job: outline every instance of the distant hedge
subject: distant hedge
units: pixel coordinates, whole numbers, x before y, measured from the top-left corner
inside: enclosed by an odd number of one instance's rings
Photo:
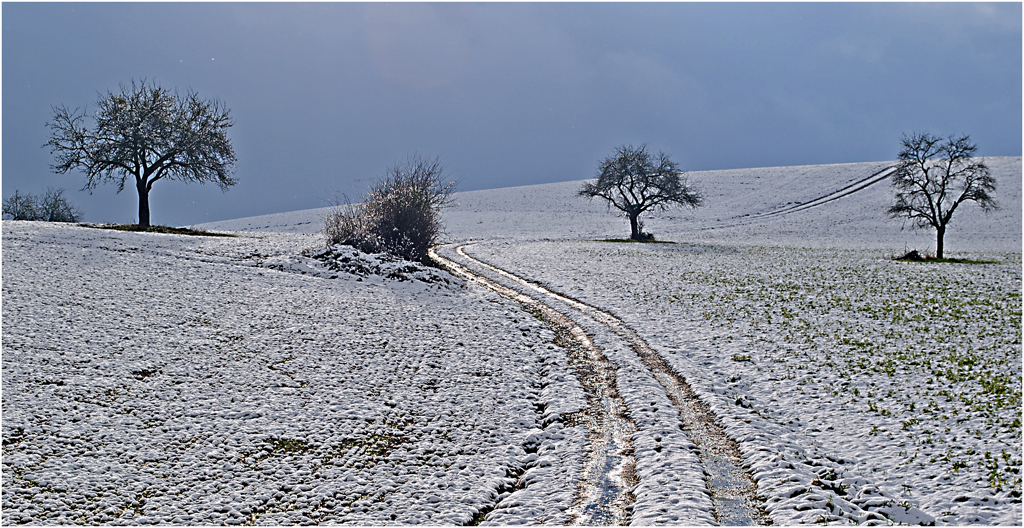
[[[46,221],[53,222],[79,222],[82,216],[82,212],[70,203],[64,195],[64,189],[58,189],[48,188],[44,194],[38,197],[30,194],[21,195],[18,190],[9,198],[3,202],[2,211],[4,217],[13,220]]]

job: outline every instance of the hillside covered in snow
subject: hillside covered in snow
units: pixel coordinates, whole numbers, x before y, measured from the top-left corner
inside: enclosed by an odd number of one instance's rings
[[[723,242],[746,245],[773,245],[878,249],[901,253],[905,247],[933,252],[935,240],[932,231],[910,229],[909,223],[887,217],[885,212],[892,201],[892,189],[887,178],[872,177],[896,162],[863,163],[687,172],[688,177],[704,192],[706,206],[693,210],[654,211],[640,219],[646,220],[646,229],[662,240]],[[454,206],[444,211],[449,241],[502,238],[537,239],[627,238],[629,234],[629,223],[597,200],[592,202],[575,196],[583,182],[566,182],[456,193]],[[946,236],[949,251],[1019,251],[1021,247],[1021,157],[985,158],[997,182],[996,199],[1001,209],[987,215],[969,203],[957,212]],[[322,208],[197,225],[210,230],[296,232],[313,233],[322,228],[324,217],[332,208]]]
[[[645,227],[667,245],[602,242],[628,236],[628,223],[601,204],[576,197],[581,181],[458,193],[445,215],[445,243],[437,252],[480,280],[345,248],[325,248],[320,231],[327,208],[194,226],[238,235],[229,239],[110,231],[72,225],[2,221],[3,524],[379,524],[564,523],[708,524],[740,518],[781,523],[1021,524],[1021,157],[986,159],[997,182],[998,210],[986,216],[970,204],[958,212],[946,237],[947,254],[983,264],[928,264],[890,260],[907,249],[934,250],[933,232],[908,230],[884,213],[891,199],[886,162],[694,172],[688,175],[705,193],[706,208],[651,213]],[[731,517],[711,457],[664,379],[667,373],[684,381],[737,450],[736,469],[757,487],[746,517]],[[602,443],[596,399],[618,406],[614,441]],[[593,367],[579,351],[581,341],[607,366],[605,396],[595,397]],[[662,373],[636,351],[642,348],[658,360]]]

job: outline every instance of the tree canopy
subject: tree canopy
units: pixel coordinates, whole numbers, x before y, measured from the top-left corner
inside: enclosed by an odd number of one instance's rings
[[[646,145],[636,147],[625,145],[617,148],[613,154],[600,162],[596,182],[585,184],[578,192],[579,196],[590,198],[600,197],[619,210],[630,220],[632,240],[648,240],[651,235],[643,233],[643,223],[638,219],[641,214],[655,208],[664,210],[672,206],[697,207],[703,204],[703,198],[700,192],[692,186],[677,165],[661,151],[655,157],[648,153]]]
[[[225,190],[237,181],[231,176],[237,159],[226,133],[233,123],[227,108],[218,100],[204,100],[191,90],[181,94],[143,80],[120,86],[120,93],[109,92],[100,96],[92,128],[86,126],[87,112],[61,106],[54,109],[50,139],[47,143],[56,159],[53,170],[59,174],[80,168],[86,175],[85,189],[91,192],[101,183],[114,183],[119,193],[131,175],[139,195],[139,229],[147,229],[150,223],[149,192],[156,181],[163,179],[202,183],[213,182]]]
[[[945,232],[957,209],[963,202],[974,201],[986,212],[998,208],[993,196],[995,189],[995,181],[984,163],[974,158],[977,146],[971,142],[969,136],[943,138],[926,133],[915,133],[901,137],[902,146],[898,155],[899,163],[891,179],[895,192],[894,202],[887,212],[893,218],[906,218],[913,222],[912,227],[937,229],[936,258],[943,258]]]

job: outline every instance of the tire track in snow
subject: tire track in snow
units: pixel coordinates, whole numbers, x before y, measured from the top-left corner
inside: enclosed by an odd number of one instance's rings
[[[632,505],[635,499],[631,491],[636,484],[632,437],[638,428],[628,416],[626,404],[618,393],[615,372],[617,366],[608,360],[583,329],[569,318],[536,299],[491,281],[438,254],[435,247],[428,251],[431,258],[453,274],[484,286],[498,294],[520,303],[529,312],[554,326],[559,343],[565,348],[577,373],[577,377],[587,396],[588,408],[562,419],[585,425],[589,433],[589,455],[584,465],[583,483],[572,506],[568,511],[572,524],[595,525],[628,525]],[[480,521],[485,520],[486,513],[500,506],[496,505],[481,516]]]
[[[750,473],[743,468],[743,462],[737,443],[726,435],[709,406],[700,400],[682,376],[675,372],[664,358],[650,347],[640,336],[617,317],[580,301],[551,291],[535,283],[467,255],[463,249],[470,244],[464,244],[454,248],[458,255],[518,284],[537,295],[539,299],[508,288],[517,299],[525,297],[533,302],[546,306],[540,299],[556,300],[569,306],[611,329],[614,333],[628,342],[643,364],[663,387],[679,414],[686,434],[697,447],[714,510],[715,519],[722,524],[734,525],[772,524],[763,506],[763,500],[756,495],[757,487]]]
[[[805,203],[765,213],[750,216],[750,218],[762,218],[796,212],[825,204],[843,197],[847,196],[864,189],[887,178],[896,170],[897,166],[888,166],[861,180],[852,183],[838,190]]]
[[[896,170],[897,166],[887,166],[873,173],[869,176],[851,183],[840,189],[806,202],[776,210],[763,213],[734,216],[726,220],[734,220],[734,223],[698,228],[697,231],[704,231],[748,225],[756,221],[782,216],[820,206],[863,190],[870,186],[885,180]]]

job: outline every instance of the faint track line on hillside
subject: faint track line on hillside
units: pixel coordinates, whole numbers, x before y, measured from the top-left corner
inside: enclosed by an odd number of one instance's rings
[[[793,213],[802,211],[823,205],[863,190],[888,178],[897,167],[890,165],[878,170],[866,177],[851,183],[837,190],[806,202],[763,213],[739,215],[728,218],[732,223],[721,224],[696,229],[699,231],[703,231],[747,225],[755,221],[784,216]]]
[[[887,178],[896,170],[897,166],[887,166],[865,178],[850,184],[838,190],[810,201],[790,207],[750,216],[749,218],[762,218],[796,212],[825,204],[843,197],[847,196],[864,189]]]
[[[731,525],[772,524],[763,506],[763,499],[757,496],[757,487],[751,475],[742,466],[742,458],[737,443],[726,435],[709,406],[698,398],[684,378],[674,370],[662,356],[655,351],[634,331],[614,315],[570,297],[556,293],[516,275],[467,255],[463,249],[470,244],[463,244],[454,249],[458,255],[545,297],[564,303],[609,328],[617,335],[627,341],[644,365],[665,390],[669,399],[678,411],[686,433],[698,449],[698,455],[704,468],[706,485],[711,496],[715,518],[719,523]],[[544,302],[506,287],[517,296],[527,297],[540,305]]]

